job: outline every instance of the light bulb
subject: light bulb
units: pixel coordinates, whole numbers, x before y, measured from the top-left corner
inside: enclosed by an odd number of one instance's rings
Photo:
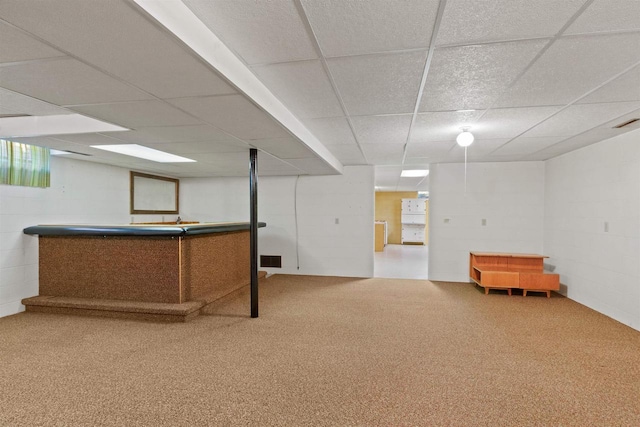
[[[456,140],[458,144],[462,147],[467,147],[471,145],[474,141],[474,137],[472,133],[468,131],[463,131],[457,136]]]

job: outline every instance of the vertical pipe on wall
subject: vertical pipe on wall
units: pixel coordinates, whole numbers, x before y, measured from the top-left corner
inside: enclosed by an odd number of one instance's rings
[[[257,149],[250,149],[250,253],[251,275],[250,283],[251,305],[251,318],[258,318],[258,267],[257,262],[258,240],[258,201],[257,178]]]

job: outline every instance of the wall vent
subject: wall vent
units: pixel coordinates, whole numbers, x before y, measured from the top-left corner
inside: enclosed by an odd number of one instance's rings
[[[635,118],[630,120],[615,126],[613,127],[617,129],[622,128],[637,122],[640,121],[640,118]]]
[[[260,267],[282,268],[281,256],[277,255],[260,255]]]

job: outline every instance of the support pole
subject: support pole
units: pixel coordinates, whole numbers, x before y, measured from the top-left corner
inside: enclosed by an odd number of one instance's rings
[[[250,149],[250,150],[250,253],[251,275],[250,283],[251,305],[251,318],[258,318],[258,200],[257,177],[257,149]]]

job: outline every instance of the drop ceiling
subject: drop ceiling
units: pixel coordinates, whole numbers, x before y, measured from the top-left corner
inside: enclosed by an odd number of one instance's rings
[[[6,0],[0,3],[0,115],[25,114],[34,116],[80,114],[130,129],[126,131],[21,137],[13,140],[86,154],[75,158],[178,177],[247,176],[248,148],[258,148],[260,175],[316,175],[341,173],[342,165],[376,165],[376,187],[382,190],[427,190],[428,178],[399,178],[402,169],[427,169],[431,163],[464,161],[464,151],[454,143],[461,126],[469,126],[477,139],[467,152],[470,162],[545,160],[640,127],[640,122],[617,130],[614,126],[640,115],[640,0],[233,0],[96,0]],[[90,145],[135,143],[198,160],[187,164],[160,164],[94,149]]]

